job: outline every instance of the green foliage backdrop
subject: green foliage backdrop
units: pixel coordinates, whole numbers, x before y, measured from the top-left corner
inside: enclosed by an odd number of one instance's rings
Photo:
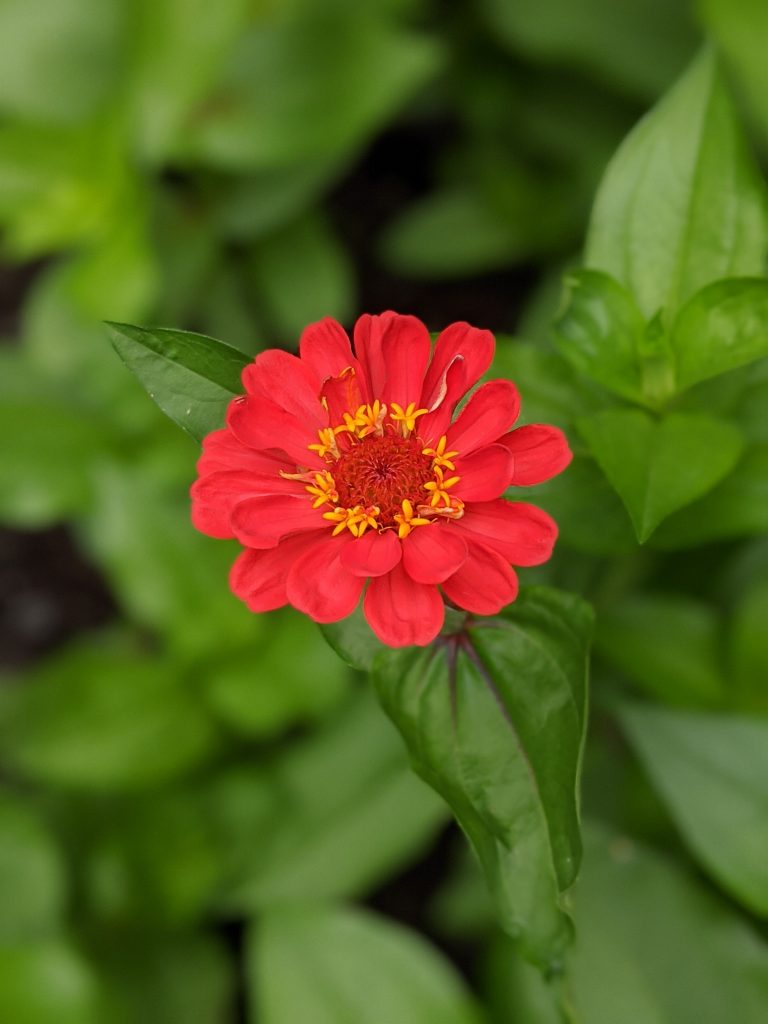
[[[328,0],[114,0],[6,0],[0,6],[0,209],[3,273],[0,363],[0,660],[0,1020],[14,1024],[646,1024],[759,1024],[768,1018],[768,256],[766,10],[761,0],[460,0]],[[227,590],[233,548],[192,531],[187,498],[201,436],[218,425],[243,364],[264,346],[294,347],[303,324],[328,314],[345,321],[389,306],[422,316],[432,330],[464,317],[498,334],[494,375],[517,381],[525,420],[564,428],[576,455],[565,475],[525,493],[557,518],[562,536],[551,564],[524,573],[525,591],[490,630],[477,621],[459,649],[381,651],[357,618],[321,630],[289,610],[253,617]],[[54,548],[92,582],[98,608],[46,633],[46,607],[20,581],[34,569],[57,610],[68,605]],[[595,619],[589,724],[585,667],[593,614]]]

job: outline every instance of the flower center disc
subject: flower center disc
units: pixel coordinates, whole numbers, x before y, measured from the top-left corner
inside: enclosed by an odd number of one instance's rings
[[[407,499],[415,506],[428,500],[423,484],[433,479],[432,459],[422,453],[423,443],[418,439],[384,435],[364,438],[342,453],[332,470],[340,507],[351,508],[357,505],[380,507],[378,521],[383,527],[395,524],[394,515],[402,511],[402,502]]]

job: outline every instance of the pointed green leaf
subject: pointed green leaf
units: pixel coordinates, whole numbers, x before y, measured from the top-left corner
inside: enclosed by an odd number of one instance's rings
[[[125,324],[110,323],[113,345],[128,368],[135,374],[150,396],[165,413],[195,439],[199,441],[210,432],[223,426],[227,406],[232,397],[243,392],[239,376],[251,358],[238,350],[213,339],[194,333],[161,328],[147,329]]]
[[[706,493],[735,466],[743,447],[741,433],[729,423],[705,415],[675,413],[658,420],[639,410],[618,409],[605,411],[579,420],[577,426],[605,474],[623,501],[632,519],[639,542],[643,543],[668,515]]]
[[[672,329],[670,343],[675,357],[677,386],[681,390],[702,381],[768,356],[768,280],[746,278],[719,281],[701,290],[680,310]]]
[[[618,394],[633,401],[643,401],[642,374],[640,354],[645,322],[631,294],[609,275],[591,270],[583,270],[566,276],[564,310],[554,323],[554,340],[563,357],[577,370]]]
[[[586,264],[613,275],[633,293],[645,317],[650,318],[663,308],[671,313],[704,285],[723,277],[760,275],[764,271],[768,234],[768,218],[764,188],[747,153],[737,119],[714,54],[706,49],[659,104],[635,127],[615,155],[606,172],[595,202],[586,251]]]
[[[682,711],[627,703],[621,708],[621,721],[656,789],[661,794],[689,847],[716,879],[736,898],[756,913],[768,916],[768,721],[744,716]]]
[[[550,966],[558,961],[570,937],[570,925],[560,906],[560,892],[573,884],[580,858],[577,790],[586,711],[586,666],[591,617],[589,608],[576,597],[545,588],[532,588],[501,616],[469,622],[466,632],[443,640],[426,649],[410,648],[379,655],[373,674],[382,704],[405,738],[414,769],[446,799],[479,856],[504,927],[536,963]]]
[[[361,604],[350,616],[338,622],[320,625],[320,628],[327,642],[343,660],[354,668],[367,672],[371,670],[375,658],[385,647],[372,631],[365,618]]]
[[[250,933],[246,963],[250,992],[250,1020],[262,1024],[391,1024],[480,1024],[479,1010],[456,972],[425,940],[401,926],[361,909],[307,906],[271,910]]]

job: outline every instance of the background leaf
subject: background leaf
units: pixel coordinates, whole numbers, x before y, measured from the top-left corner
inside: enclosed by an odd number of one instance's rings
[[[638,539],[642,544],[668,515],[706,493],[736,465],[744,443],[737,429],[728,423],[702,414],[672,413],[657,421],[640,410],[609,410],[578,420],[578,429],[589,445],[601,468],[622,499],[632,519]]]
[[[695,855],[734,896],[758,914],[768,914],[768,721],[733,715],[706,714],[637,705],[623,705],[620,716],[629,737],[653,783],[666,802],[675,821]]]
[[[759,275],[764,272],[768,233],[768,215],[764,188],[746,152],[744,141],[714,53],[706,49],[692,64],[673,89],[636,126],[611,161],[597,195],[586,248],[586,264],[614,276],[632,291],[644,315],[649,318],[662,309],[668,318],[686,300],[705,285],[721,277]]]
[[[248,969],[251,988],[251,1020],[271,1024],[291,1024],[302,1019],[318,1024],[445,1024],[479,1024],[481,1018],[459,978],[445,961],[419,937],[368,912],[343,908],[308,907],[270,911],[253,930],[248,951]]]
[[[717,282],[702,289],[681,309],[674,323],[669,343],[674,353],[678,388],[684,389],[700,381],[713,377],[768,356],[768,281],[759,279],[736,279]]]

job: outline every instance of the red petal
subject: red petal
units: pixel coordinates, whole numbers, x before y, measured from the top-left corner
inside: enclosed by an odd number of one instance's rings
[[[511,428],[519,414],[520,400],[516,387],[510,381],[496,380],[485,383],[471,396],[467,404],[447,432],[449,449],[458,451],[462,454],[467,454],[481,447],[493,443]]]
[[[269,399],[312,429],[316,430],[327,424],[327,417],[319,399],[319,390],[311,370],[297,357],[279,349],[269,349],[256,356],[255,360],[244,369],[242,375],[243,384],[250,395]]]
[[[195,528],[202,533],[208,536],[219,539],[231,539],[235,537],[230,522],[230,514],[229,509],[207,505],[194,501],[191,507],[191,520]]]
[[[202,453],[197,463],[198,474],[202,476],[207,473],[229,470],[252,468],[258,471],[268,471],[269,467],[254,464],[253,459],[262,459],[280,463],[278,468],[288,468],[285,459],[271,455],[258,456],[249,448],[236,438],[230,429],[226,427],[209,433],[202,441]]]
[[[347,367],[355,364],[350,342],[346,332],[340,324],[329,316],[318,322],[308,325],[301,336],[299,348],[301,358],[315,378],[318,389],[328,377],[337,376]]]
[[[415,528],[403,541],[403,566],[412,580],[422,584],[440,584],[459,569],[467,555],[467,545],[463,537],[452,528],[452,524],[447,523]]]
[[[372,579],[365,594],[363,607],[366,619],[377,637],[385,644],[391,647],[402,647],[412,645],[426,646],[437,636],[444,622],[444,607],[442,599],[436,587],[413,582],[400,563],[387,575]]]
[[[382,400],[388,405],[393,401],[401,405],[404,409],[411,403],[418,403],[422,390],[424,377],[431,352],[431,342],[429,333],[423,323],[413,316],[396,316],[389,323],[382,342],[382,350],[386,373],[386,377]]]
[[[285,479],[278,474],[261,474],[238,470],[230,470],[205,475],[194,482],[190,492],[193,499],[209,505],[232,505],[238,501],[253,496],[281,493],[299,496],[305,494],[304,486],[298,481]]]
[[[378,316],[364,315],[359,318],[354,329],[354,339],[355,351],[362,368],[364,377],[368,385],[368,391],[371,401],[382,396],[386,379],[386,367],[383,354],[383,339],[391,322],[398,317],[396,313],[389,311]]]
[[[572,456],[567,439],[562,431],[552,426],[533,424],[517,428],[499,439],[499,443],[505,445],[514,457],[514,469],[511,484],[518,486],[529,486],[542,483],[556,475],[566,468],[572,460]]]
[[[274,547],[282,537],[294,533],[328,529],[319,511],[312,508],[308,496],[271,495],[247,498],[234,505],[230,520],[235,535],[245,546],[259,548]]]
[[[466,508],[463,518],[455,522],[455,526],[465,535],[491,547],[513,565],[528,566],[541,564],[550,557],[557,535],[557,525],[546,512],[530,504],[497,499],[489,502],[472,504]]]
[[[317,541],[310,535],[304,534],[286,539],[274,548],[263,550],[246,549],[238,557],[232,567],[229,578],[232,591],[254,612],[266,612],[287,604],[286,581],[289,570],[298,557]]]
[[[456,475],[460,476],[460,481],[451,492],[466,502],[483,502],[498,498],[511,483],[514,464],[514,460],[507,448],[500,444],[493,444],[479,450],[465,458],[456,457]],[[446,475],[451,475],[446,469]]]
[[[366,400],[364,388],[361,388],[362,380],[360,373],[353,369],[341,375],[329,378],[324,383],[322,389],[322,395],[327,404],[329,424],[336,426],[343,423],[343,416],[346,411],[353,414]]]
[[[293,606],[310,616],[314,621],[326,623],[340,620],[352,613],[357,605],[364,585],[364,579],[349,572],[342,563],[341,554],[352,538],[342,537],[334,538],[327,534],[318,538],[316,544],[295,562],[287,577],[286,590],[288,599]]]
[[[457,322],[446,328],[437,339],[432,360],[425,378],[421,406],[432,409],[438,402],[449,405],[452,412],[457,401],[476,383],[491,364],[495,349],[495,341],[491,332],[475,328],[465,322]],[[447,376],[450,367],[456,367],[455,371]]]
[[[341,557],[342,563],[348,571],[357,576],[366,577],[378,577],[390,571],[400,561],[402,553],[401,543],[394,531],[388,530],[382,533],[369,530],[361,538],[355,539],[344,548]]]
[[[484,615],[494,615],[516,598],[518,590],[517,576],[506,560],[495,551],[480,544],[472,543],[469,547],[467,559],[458,571],[443,583],[443,591],[451,601],[468,611]]]
[[[308,445],[317,442],[317,436],[312,429],[269,399],[248,396],[234,399],[230,404],[227,413],[227,424],[238,439],[244,444],[256,449],[281,449],[296,465],[305,466],[324,465],[317,455],[309,450]]]
[[[450,425],[454,408],[457,401],[466,391],[462,383],[465,373],[462,356],[457,356],[447,369],[439,391],[435,398],[436,408],[419,420],[419,434],[426,443],[431,443],[433,447],[447,431]],[[432,407],[423,401],[423,407]]]

